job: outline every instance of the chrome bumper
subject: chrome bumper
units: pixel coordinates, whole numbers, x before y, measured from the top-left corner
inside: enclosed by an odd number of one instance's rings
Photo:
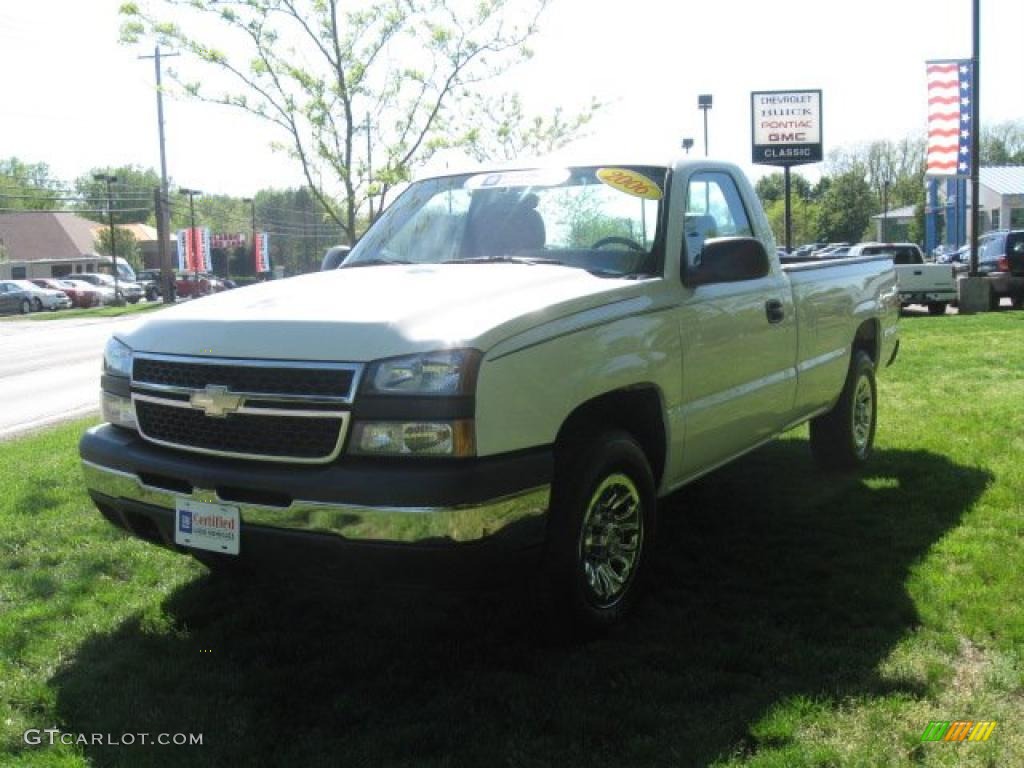
[[[544,516],[549,507],[550,485],[545,485],[508,496],[460,507],[380,507],[294,500],[288,507],[260,505],[221,499],[213,490],[195,489],[188,495],[145,484],[137,475],[83,461],[82,465],[87,489],[103,496],[174,510],[176,499],[190,499],[202,502],[225,504],[238,508],[243,526],[249,526],[331,534],[353,541],[415,543],[445,539],[456,542],[475,542],[492,537],[515,523]]]

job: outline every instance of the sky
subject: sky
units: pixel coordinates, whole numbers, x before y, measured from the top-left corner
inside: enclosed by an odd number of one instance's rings
[[[923,135],[926,121],[925,60],[971,57],[971,0],[860,0],[852,4],[820,0],[700,0],[552,0],[533,45],[534,58],[506,75],[501,86],[520,92],[528,108],[543,113],[560,105],[571,111],[595,97],[605,105],[578,148],[589,155],[606,151],[678,155],[682,137],[695,138],[694,153],[703,153],[703,129],[697,94],[711,93],[715,102],[708,116],[710,156],[737,163],[755,179],[775,169],[751,165],[751,91],[821,89],[824,152],[877,140]],[[152,54],[153,44],[120,45],[118,0],[0,0],[0,156],[47,163],[58,180],[71,180],[92,168],[131,164],[159,168],[153,61],[137,57]],[[244,197],[261,188],[299,186],[303,181],[293,162],[269,145],[285,137],[263,123],[237,111],[178,98],[164,98],[168,169],[173,184]],[[1020,39],[1024,24],[1024,0],[984,0],[981,4],[981,116],[983,125],[1024,119],[1024,75]],[[168,62],[183,70],[199,71],[183,56]],[[799,169],[813,178],[822,171],[819,165]]]

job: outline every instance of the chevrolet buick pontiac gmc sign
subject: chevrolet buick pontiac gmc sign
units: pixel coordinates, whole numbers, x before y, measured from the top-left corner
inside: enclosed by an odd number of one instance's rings
[[[823,159],[821,112],[822,90],[803,90],[799,91],[785,91],[751,92],[751,103],[753,159],[754,164],[795,165],[819,162]]]

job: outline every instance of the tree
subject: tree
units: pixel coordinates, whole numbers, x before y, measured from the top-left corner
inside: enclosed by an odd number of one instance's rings
[[[117,259],[126,261],[135,270],[141,269],[141,250],[135,237],[130,230],[122,227],[115,226],[113,232]],[[111,231],[109,227],[104,227],[97,232],[96,243],[97,252],[103,255],[112,255],[113,251],[111,247]]]
[[[490,123],[466,131],[459,110],[479,103],[483,86],[529,56],[527,44],[537,31],[538,17],[550,0],[370,0],[344,11],[337,0],[164,0],[175,21],[164,21],[132,1],[123,5],[122,39],[131,43],[146,33],[195,57],[218,72],[230,86],[219,94],[206,85],[210,78],[190,80],[174,70],[171,74],[193,97],[238,108],[275,126],[284,137],[283,147],[297,160],[311,193],[350,243],[357,237],[361,214],[372,220],[397,186],[409,180],[413,171],[446,148],[465,146],[479,156],[508,146],[499,121],[496,135],[489,137]],[[559,116],[534,127],[533,143],[554,144],[587,121]],[[209,41],[193,35],[186,26],[198,20],[216,24],[218,40],[226,38],[245,46],[245,53],[228,55]],[[314,180],[334,178],[341,190],[336,200]],[[508,114],[514,115],[519,103],[510,101]]]
[[[1024,164],[1024,121],[1018,120],[999,124],[983,129],[981,133],[981,144],[980,149],[982,166],[991,165],[1017,165]]]
[[[765,207],[776,201],[784,201],[785,188],[784,173],[777,171],[760,178],[755,185],[755,191]],[[794,199],[798,197],[804,200],[810,200],[812,196],[812,188],[809,181],[803,176],[798,173],[791,173],[791,194]]]
[[[144,223],[154,219],[154,190],[161,185],[160,177],[154,169],[135,166],[123,166],[115,168],[94,168],[74,181],[75,190],[81,201],[77,204],[82,216],[100,222],[107,222],[107,186],[105,181],[95,179],[95,175],[113,175],[118,180],[110,185],[115,224]]]
[[[819,204],[799,196],[794,195],[791,204],[792,240],[794,245],[812,242],[816,241]],[[777,243],[781,245],[785,244],[785,205],[784,200],[780,198],[766,205],[766,213]]]
[[[0,160],[0,210],[50,210],[61,206],[61,199],[64,195],[59,186],[59,182],[51,178],[49,166],[45,163],[27,163],[15,157]]]
[[[817,233],[821,240],[829,242],[858,242],[867,233],[874,207],[872,191],[868,183],[860,171],[854,168],[832,178],[827,190],[823,196],[818,210]]]

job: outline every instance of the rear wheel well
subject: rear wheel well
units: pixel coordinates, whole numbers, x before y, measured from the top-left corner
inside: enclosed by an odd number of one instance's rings
[[[863,322],[858,328],[854,338],[852,349],[855,356],[857,351],[864,351],[869,357],[877,368],[879,361],[879,344],[878,321],[873,319]]]
[[[560,451],[576,442],[604,431],[615,429],[627,432],[639,443],[647,458],[657,487],[664,471],[666,458],[666,433],[663,417],[663,407],[659,392],[652,384],[607,393],[581,404],[567,418],[558,432],[555,444],[556,460]]]

